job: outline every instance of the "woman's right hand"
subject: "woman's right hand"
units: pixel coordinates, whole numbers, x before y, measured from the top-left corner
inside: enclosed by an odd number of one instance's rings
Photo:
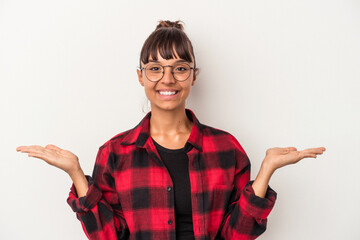
[[[68,173],[70,176],[75,173],[81,170],[78,157],[70,151],[62,149],[54,145],[50,144],[43,147],[38,145],[24,146],[19,146],[15,149],[22,152],[27,153],[29,157],[35,157],[43,160],[49,164],[61,169]]]

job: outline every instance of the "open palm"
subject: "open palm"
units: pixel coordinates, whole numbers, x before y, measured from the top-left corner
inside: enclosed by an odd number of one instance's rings
[[[77,168],[79,164],[79,160],[77,156],[71,152],[67,150],[62,149],[54,145],[50,144],[43,147],[38,145],[24,146],[20,146],[15,149],[28,154],[29,157],[35,157],[43,160],[49,164],[59,168],[63,170],[68,173],[69,173]]]
[[[300,151],[299,151],[294,147],[289,147],[285,148],[273,147],[275,148],[271,148],[266,151],[266,156],[264,160],[265,161],[271,165],[275,169],[277,169],[287,165],[296,163],[301,160],[301,159],[310,157],[315,158],[316,158],[318,154],[322,154],[326,149],[323,147],[315,148],[311,148]]]

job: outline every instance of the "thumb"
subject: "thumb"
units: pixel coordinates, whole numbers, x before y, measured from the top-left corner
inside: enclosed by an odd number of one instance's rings
[[[283,150],[283,154],[284,152],[285,154],[290,152],[291,151],[296,151],[298,150],[294,147],[286,147],[288,148],[283,148],[282,152]]]
[[[295,147],[288,147],[289,151],[297,151],[297,148]]]
[[[58,151],[62,150],[62,149],[54,145],[50,144],[49,144],[44,147],[47,149],[49,149]]]

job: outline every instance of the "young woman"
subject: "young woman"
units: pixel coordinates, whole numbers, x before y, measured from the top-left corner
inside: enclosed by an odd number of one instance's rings
[[[106,142],[99,148],[92,177],[84,175],[76,155],[53,145],[42,146],[18,146],[17,151],[28,153],[28,156],[39,158],[67,172],[73,181],[68,201],[80,221],[88,238],[105,240],[120,239],[141,239],[145,240],[158,239],[254,239],[265,231],[268,216],[275,202],[276,194],[268,185],[270,178],[275,170],[308,157],[315,157],[325,151],[324,147],[307,149],[299,151],[294,147],[268,149],[256,179],[250,182],[250,162],[244,150],[234,136],[227,132],[200,123],[192,110],[185,108],[185,101],[196,81],[197,69],[192,45],[179,22],[161,21],[144,43],[140,58],[140,67],[137,71],[139,82],[144,88],[151,105],[151,110],[134,128],[118,134]]]

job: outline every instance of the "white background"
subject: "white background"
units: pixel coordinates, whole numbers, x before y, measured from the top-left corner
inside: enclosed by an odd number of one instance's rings
[[[245,149],[252,163],[252,179],[254,179],[268,148],[294,146],[300,149],[325,146],[327,150],[316,159],[308,157],[295,165],[287,166],[276,171],[269,184],[278,194],[278,199],[268,218],[267,230],[259,239],[281,240],[326,239],[359,239],[360,158],[358,152],[360,141],[360,83],[360,2],[355,0],[255,1],[94,1],[0,0],[0,58],[1,156],[0,239],[86,239],[80,224],[66,201],[72,181],[64,172],[14,149],[20,145],[45,145],[50,143],[71,151],[77,155],[86,174],[91,175],[98,147],[118,133],[134,127],[145,114],[142,110],[145,100],[144,90],[137,80],[136,69],[142,44],[161,19],[184,20],[186,32],[192,41],[200,73],[186,105],[195,112],[200,122],[232,133]]]

